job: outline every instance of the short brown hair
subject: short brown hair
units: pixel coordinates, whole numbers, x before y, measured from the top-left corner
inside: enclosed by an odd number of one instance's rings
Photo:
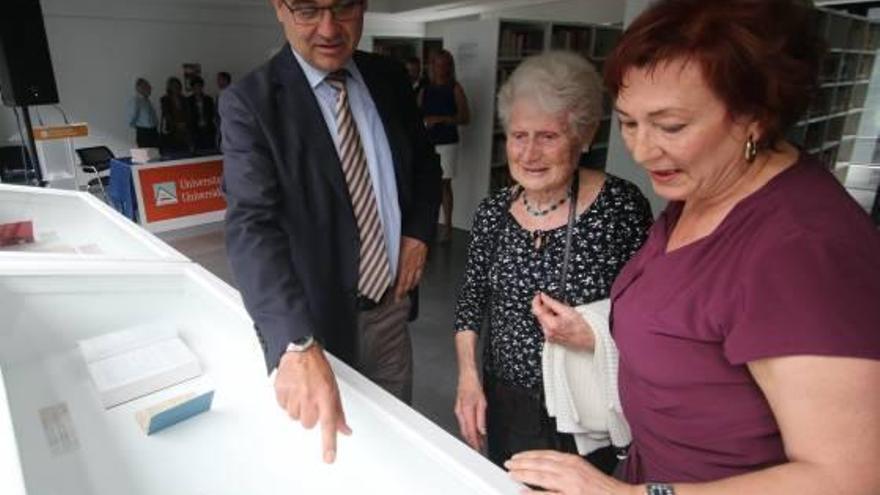
[[[817,87],[818,70],[826,45],[817,32],[816,11],[801,0],[659,0],[639,16],[626,30],[604,66],[604,80],[614,100],[624,88],[624,77],[630,69],[654,69],[663,63],[678,59],[697,62],[709,88],[725,105],[731,117],[751,117],[758,121],[764,131],[758,142],[760,147],[773,147],[805,111]]]

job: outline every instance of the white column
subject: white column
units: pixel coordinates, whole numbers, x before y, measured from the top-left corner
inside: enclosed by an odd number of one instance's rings
[[[635,163],[625,145],[620,134],[616,115],[613,115],[610,135],[608,155],[606,162],[606,171],[631,182],[637,185],[650,202],[655,217],[660,214],[665,206],[666,201],[655,194],[648,176],[639,165]],[[627,0],[624,16],[624,27],[628,25],[655,0]]]

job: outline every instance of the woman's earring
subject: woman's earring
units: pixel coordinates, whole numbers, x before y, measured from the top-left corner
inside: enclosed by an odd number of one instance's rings
[[[754,161],[757,155],[757,146],[750,134],[746,143],[745,142],[744,157],[747,163],[751,163]]]

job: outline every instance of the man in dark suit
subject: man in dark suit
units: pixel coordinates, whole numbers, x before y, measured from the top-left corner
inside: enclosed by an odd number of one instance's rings
[[[196,76],[191,79],[191,84],[192,94],[186,98],[188,109],[190,135],[192,136],[193,146],[196,150],[206,150],[215,148],[216,144],[215,109],[214,99],[204,93],[204,81],[200,76]]]
[[[417,57],[413,56],[406,59],[404,64],[414,93],[418,96],[422,89],[427,85],[428,81],[422,72],[422,67],[421,60]]]
[[[324,355],[324,348],[405,401],[410,401],[412,382],[412,351],[406,324],[410,306],[409,295],[420,279],[437,218],[440,193],[440,169],[436,155],[428,141],[405,72],[397,63],[374,55],[354,51],[362,34],[365,0],[271,0],[289,43],[271,60],[227,89],[220,103],[225,187],[228,205],[226,233],[228,253],[236,279],[263,346],[269,370],[278,367],[274,385],[279,405],[308,428],[321,423],[325,462],[334,461],[336,432],[349,433],[333,372]]]

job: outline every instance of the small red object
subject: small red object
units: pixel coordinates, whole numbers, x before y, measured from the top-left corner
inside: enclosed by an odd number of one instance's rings
[[[33,221],[22,221],[20,222],[15,222],[0,224],[0,247],[29,243],[35,242],[33,230]]]

